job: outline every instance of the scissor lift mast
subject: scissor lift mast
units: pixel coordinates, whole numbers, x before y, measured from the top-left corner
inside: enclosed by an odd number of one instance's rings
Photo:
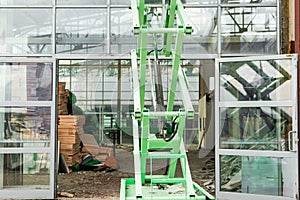
[[[134,98],[133,131],[134,152],[133,150],[135,178],[122,179],[120,195],[120,199],[141,199],[145,200],[150,199],[180,199],[184,200],[189,199],[205,200],[214,198],[192,180],[185,147],[183,140],[183,134],[186,118],[194,118],[194,111],[189,94],[185,74],[180,65],[183,39],[185,34],[190,35],[193,31],[192,27],[184,10],[183,3],[179,0],[170,0],[166,8],[164,24],[162,28],[151,28],[147,24],[149,9],[145,4],[145,0],[131,0],[131,6],[133,17],[133,33],[138,36],[138,50],[131,50],[131,57]],[[169,56],[172,60],[172,71],[167,102],[167,107],[165,111],[157,109],[152,112],[144,106],[145,98],[146,70],[148,59],[154,60],[157,66],[158,60]],[[168,160],[168,166],[165,174],[159,175],[153,175],[151,169],[153,159],[161,159]],[[163,44],[159,51],[156,43],[153,50],[148,50],[148,37],[157,35],[163,35]],[[150,120],[160,120],[165,124],[159,134],[154,134],[150,132]],[[183,102],[183,108],[176,111],[174,109],[175,91],[178,84]],[[175,186],[177,185],[183,188],[181,192],[168,191],[166,186]],[[179,178],[175,174],[178,160],[180,162],[181,174]],[[147,161],[150,161],[150,174],[146,172]],[[156,102],[163,104],[161,100]],[[154,75],[160,75],[159,73]]]

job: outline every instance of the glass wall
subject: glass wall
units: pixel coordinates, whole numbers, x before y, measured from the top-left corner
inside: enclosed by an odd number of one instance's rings
[[[0,0],[0,5],[52,5],[52,0],[33,0],[29,1],[25,0]]]
[[[137,39],[132,33],[132,16],[131,9],[127,8],[112,8],[111,11],[111,25],[110,23],[111,28],[110,41],[111,53],[118,54],[127,54],[129,53],[131,49],[135,49],[137,45]]]
[[[66,82],[66,87],[76,98],[71,109],[73,114],[86,114],[85,131],[94,134],[99,142],[110,143],[111,139],[107,136],[106,128],[120,128],[123,142],[132,142],[131,123],[130,114],[133,110],[130,51],[137,48],[137,37],[132,34],[132,15],[129,1],[115,0],[0,0],[0,59],[4,62],[0,62],[0,120],[5,123],[0,124],[0,195],[3,189],[15,188],[16,185],[27,190],[22,197],[35,198],[48,198],[54,195],[55,117],[55,65],[53,59],[57,59],[59,70],[59,81]],[[182,0],[194,30],[193,35],[184,37],[182,66],[186,73],[190,86],[189,90],[195,110],[195,118],[187,123],[184,137],[187,144],[197,142],[198,114],[198,101],[203,95],[208,94],[207,106],[213,111],[211,96],[212,87],[209,78],[214,76],[214,58],[219,57],[237,55],[245,56],[250,55],[275,54],[279,52],[279,3],[275,0]],[[251,73],[258,73],[258,77],[267,82],[264,78],[265,74],[284,81],[275,81],[273,85],[279,91],[288,89],[289,76],[272,73],[272,68],[258,72],[250,62],[236,67],[237,72],[230,75],[221,74],[222,78],[230,82],[244,76],[244,69],[252,68]],[[149,5],[149,10],[153,15],[147,19],[150,27],[160,26],[159,22],[164,19],[166,0],[145,0]],[[168,59],[160,61],[162,72],[165,104],[167,98],[171,63]],[[152,87],[147,83],[145,104],[150,110],[154,107],[151,100],[152,94]],[[28,182],[33,174],[42,171],[45,175],[43,183]],[[232,93],[230,89],[224,89],[229,85],[223,84],[224,98],[235,98],[239,100],[240,96]],[[272,94],[265,89],[262,98],[279,98],[274,89]],[[179,108],[181,104],[181,97],[177,90],[174,107]],[[149,83],[153,78],[153,70],[148,67],[147,77]],[[162,36],[157,34],[158,47],[162,46]],[[15,173],[15,181],[8,177],[9,173]],[[7,197],[14,197],[15,193],[11,189]],[[214,113],[210,111],[211,119],[206,120],[211,124]],[[214,127],[210,126],[207,131],[212,133]],[[36,187],[40,191],[33,191]],[[153,48],[152,43],[149,48]]]
[[[128,60],[59,60],[59,82],[66,82],[66,88],[70,90],[76,97],[76,102],[74,106],[73,114],[85,114],[90,120],[86,121],[85,128],[86,132],[93,133],[102,142],[107,142],[103,136],[106,128],[119,127],[122,131],[122,138],[124,143],[132,143],[132,139],[131,120],[130,116],[133,111],[133,96],[131,78],[132,80],[131,67],[131,62]],[[188,137],[187,143],[191,144],[197,140],[195,137],[197,133],[197,113],[198,107],[200,71],[202,61],[196,60],[184,60],[181,65],[185,71],[189,81],[189,90],[196,114],[195,119],[188,122],[188,126],[185,132]],[[168,86],[170,85],[171,67],[172,65],[170,60],[162,60],[160,64],[162,71],[164,104],[167,105],[168,92]],[[145,98],[145,106],[151,110],[154,110],[152,98],[154,83],[154,72],[152,68],[147,70],[147,80]],[[178,109],[182,106],[181,95],[178,88],[177,88],[174,106]],[[120,115],[119,121],[116,120],[119,113]],[[203,85],[208,83],[202,80]],[[126,139],[130,136],[130,140]],[[111,123],[113,119],[113,125]]]
[[[43,190],[50,190],[50,175],[49,171],[50,167],[50,154],[44,153],[31,153],[33,154],[25,153],[27,154],[19,153],[20,154],[14,153],[9,154],[4,154],[0,156],[4,159],[3,166],[3,182],[2,189],[16,189],[20,190],[20,189]],[[39,165],[43,166],[42,169]]]
[[[99,1],[92,0],[86,1],[56,0],[54,6],[51,0],[35,1],[28,2],[23,0],[6,1],[2,0],[0,6],[0,54],[26,55],[31,54],[68,54],[89,55],[93,54],[110,55],[128,55],[131,49],[136,48],[137,38],[132,33],[132,18],[131,9],[128,8],[130,1],[105,0]],[[209,0],[183,0],[188,16],[195,32],[190,36],[185,36],[183,54],[190,55],[205,55],[209,54],[221,56],[226,55],[275,54],[279,52],[278,9],[278,4],[276,0],[266,1],[251,1]],[[157,20],[163,20],[166,11],[164,6],[167,1],[149,0],[149,12],[154,14],[148,20],[149,24],[157,25]]]
[[[298,189],[297,188],[298,173],[297,132],[298,127],[297,120],[297,55],[279,55],[275,56],[261,56],[242,58],[220,58],[216,63],[217,80],[216,95],[216,130],[215,137],[217,142],[216,147],[216,192],[220,199],[227,199],[225,196],[233,195],[233,199],[239,199],[238,195],[245,197],[250,193],[251,198],[266,199],[276,199],[275,196],[292,197],[297,196]]]
[[[3,89],[2,91],[6,95],[2,95],[3,100],[8,101],[52,101],[52,93],[53,85],[52,87],[53,71],[53,63],[39,63],[9,62],[5,62],[0,64],[0,73],[3,78],[1,81],[3,85]]]
[[[4,55],[7,54],[48,54],[52,52],[52,43],[53,45],[52,36],[52,26],[53,28],[52,19],[52,8],[0,8],[0,54]]]
[[[276,53],[277,42],[277,26],[276,7],[228,7],[224,6],[221,10],[221,54],[256,54],[260,53],[269,54]]]
[[[218,20],[218,16],[217,7],[204,7],[194,8],[186,7],[187,14],[192,23],[194,27],[194,33],[190,36],[185,36],[183,51],[184,53],[193,54],[196,52],[200,54],[216,54],[218,51],[218,39],[217,34]]]
[[[57,9],[56,32],[56,52],[59,53],[78,54],[101,53],[107,53],[107,31],[106,22],[107,16],[106,9],[98,8],[99,9],[86,8],[88,9],[79,8],[68,8],[66,9],[62,8]]]
[[[10,58],[10,61],[1,61],[0,66],[0,122],[0,161],[0,192],[2,198],[54,198],[54,186],[55,146],[55,95],[54,91],[55,87],[55,78],[54,74],[56,74],[53,61],[48,59],[22,59]]]
[[[287,100],[291,99],[292,95],[292,81],[295,75],[296,74],[292,74],[293,60],[283,59],[281,60],[243,61],[232,63],[222,63],[220,69],[220,81],[221,85],[220,90],[220,101],[250,101],[265,100],[280,101]]]
[[[57,5],[105,5],[107,4],[107,0],[85,0],[84,2],[80,0],[56,0]]]

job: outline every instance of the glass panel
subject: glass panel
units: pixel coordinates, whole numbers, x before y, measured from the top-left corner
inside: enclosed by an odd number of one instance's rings
[[[145,0],[145,4],[162,4],[162,0]]]
[[[126,8],[112,8],[111,11],[111,53],[126,54],[130,53],[131,50],[137,48],[137,37],[132,34],[132,12],[130,9]]]
[[[293,130],[292,123],[292,107],[245,107],[241,108],[235,107],[233,108],[220,108],[220,148],[227,149],[238,149],[261,150],[284,151],[289,151],[288,131]]]
[[[56,39],[57,53],[67,53],[71,54],[76,53],[106,53],[107,49],[107,29],[106,31],[107,16],[106,9],[57,9],[57,18]]]
[[[183,3],[188,4],[196,5],[199,4],[208,4],[206,5],[214,4],[218,3],[218,0],[182,0]]]
[[[114,5],[130,5],[130,1],[118,0],[110,0],[111,4]],[[162,0],[145,0],[145,4],[160,4],[158,5],[162,4]],[[168,0],[166,0],[167,3]]]
[[[254,4],[252,3],[259,4],[276,4],[277,1],[275,0],[221,0],[221,3],[228,4]]]
[[[296,166],[296,164],[292,158],[261,157],[257,156],[233,156],[225,155],[220,157],[220,171],[221,177],[220,184],[220,191],[227,191],[241,193],[256,194],[278,196],[292,197],[293,191],[293,184],[295,177],[291,171],[291,166]]]
[[[1,99],[5,101],[52,101],[52,86],[53,68],[52,63],[0,63],[0,82],[2,86],[0,87],[0,91],[3,95]]]
[[[52,52],[52,45],[51,47],[52,39],[51,40],[52,33],[52,9],[0,9],[0,38],[1,42],[0,47],[0,54],[44,54]]]
[[[3,106],[0,110],[0,116],[1,120],[0,127],[0,147],[4,148],[11,147],[35,147],[39,146],[44,147],[49,147],[51,127],[51,107],[9,107],[3,108]]]
[[[291,100],[292,98],[292,79],[295,78],[292,74],[292,69],[293,65],[292,60],[268,60],[264,61],[242,61],[223,63],[220,64],[220,101],[247,101],[266,100],[270,101]]]
[[[133,98],[131,76],[131,64],[129,60],[59,60],[59,82],[66,82],[66,88],[70,90],[75,96],[76,102],[71,106],[77,106],[83,111],[86,117],[88,116],[91,120],[90,123],[86,120],[85,129],[89,133],[93,132],[98,139],[100,134],[102,134],[101,130],[108,128],[115,127],[115,122],[118,123],[123,135],[124,142],[132,142],[131,138],[132,134],[131,125],[132,121],[130,117],[131,113],[133,110]],[[187,60],[182,62],[182,66],[186,73],[190,83],[190,90],[189,91],[192,98],[192,102],[196,105],[198,104],[199,93],[199,70],[200,62],[197,60]],[[160,63],[162,75],[164,102],[167,106],[168,87],[169,83],[169,77],[171,73],[171,60],[161,60]],[[145,100],[145,104],[149,109],[153,110],[153,106],[151,96],[150,84],[146,84]],[[119,109],[118,107],[118,66],[121,65],[121,73],[120,98],[121,104]],[[182,107],[182,98],[177,87],[176,94],[176,109]],[[147,66],[147,83],[150,83],[150,74]],[[195,123],[191,123],[190,128],[194,130],[197,119],[195,117]],[[120,114],[120,122],[116,122],[117,114]],[[213,63],[205,62],[207,64],[213,65]],[[89,128],[86,126],[89,123]]]
[[[219,2],[217,1],[219,0],[180,0],[183,2],[181,3],[188,4],[196,5],[199,4],[205,4],[209,5],[215,3]],[[110,0],[112,5],[129,5],[130,3],[130,1],[118,0]],[[145,4],[160,4],[158,5],[162,4],[163,1],[161,0],[145,0]],[[169,2],[169,0],[165,0],[165,3],[168,4]]]
[[[130,1],[118,0],[110,0],[110,3],[113,5],[129,5],[132,3]]]
[[[57,5],[105,5],[107,4],[107,0],[83,0],[85,1],[79,0],[56,0]]]
[[[276,35],[276,24],[277,18],[276,11],[276,7],[230,7],[226,8],[222,8],[221,17],[221,31],[222,53],[225,54],[235,53],[252,54],[257,54],[261,53],[266,54],[273,54],[277,52]]]
[[[217,8],[186,8],[186,13],[191,21],[193,27],[194,33],[190,36],[186,35],[184,38],[184,43],[183,52],[190,54],[198,54],[217,53]]]
[[[52,0],[29,0],[31,1],[25,0],[0,0],[0,5],[52,5]]]
[[[0,155],[0,176],[4,179],[1,179],[0,188],[5,189],[34,189],[38,190],[45,189],[50,189],[50,154],[32,153],[34,154],[4,154]]]
[[[94,134],[95,138],[99,139],[99,135],[102,128],[111,127],[111,118],[116,116],[117,94],[117,85],[118,69],[117,71],[118,61],[104,60],[61,60],[59,63],[60,82],[66,82],[66,89],[68,89],[73,96],[72,105],[69,106],[68,113],[77,115],[80,114],[84,114],[87,119],[83,128],[86,133]],[[115,126],[115,122],[113,119],[113,126]]]

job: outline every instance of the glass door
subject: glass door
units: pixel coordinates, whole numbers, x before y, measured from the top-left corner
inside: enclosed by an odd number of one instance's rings
[[[298,160],[297,93],[297,55],[276,55],[272,56],[239,58],[225,58],[216,60],[216,89],[215,93],[216,103],[216,154],[216,193],[217,199],[231,200],[240,199],[252,199],[277,200],[298,199]]]
[[[55,94],[56,82],[55,61],[52,59],[8,58],[3,58],[0,62],[0,194],[1,198],[32,199],[53,199],[55,192],[55,130],[56,125],[55,118]]]

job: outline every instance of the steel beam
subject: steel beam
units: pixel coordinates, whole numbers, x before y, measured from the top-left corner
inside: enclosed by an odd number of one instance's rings
[[[172,79],[171,81],[169,93],[168,98],[167,111],[171,111],[173,110],[175,95],[176,87],[178,79],[178,72],[181,59],[182,45],[183,38],[184,34],[184,32],[183,28],[181,28],[177,35],[174,53],[173,54],[172,73],[171,75]]]

